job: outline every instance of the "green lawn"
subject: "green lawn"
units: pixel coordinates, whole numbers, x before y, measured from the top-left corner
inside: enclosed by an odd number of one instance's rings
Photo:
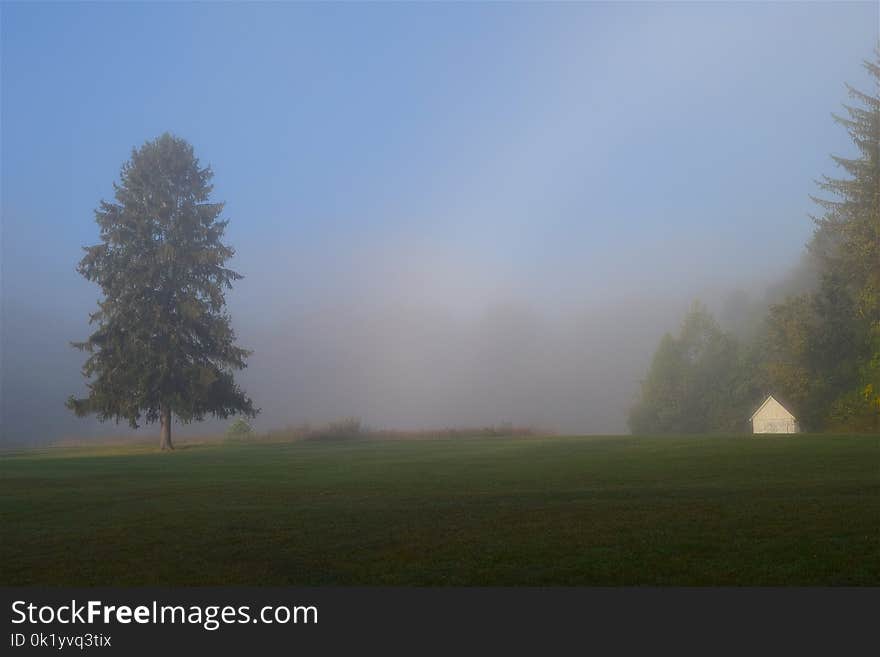
[[[79,448],[7,452],[0,457],[0,585],[38,585],[880,585],[880,436],[800,436],[796,437],[590,438],[535,438],[333,443],[313,442],[197,445],[166,454],[147,448]]]

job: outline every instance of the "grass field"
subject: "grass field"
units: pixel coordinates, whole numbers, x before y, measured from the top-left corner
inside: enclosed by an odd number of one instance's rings
[[[36,450],[3,453],[0,463],[0,495],[2,585],[880,585],[880,436],[800,436],[796,437],[598,438],[535,438],[327,443],[314,442],[194,445],[164,455],[144,446]]]

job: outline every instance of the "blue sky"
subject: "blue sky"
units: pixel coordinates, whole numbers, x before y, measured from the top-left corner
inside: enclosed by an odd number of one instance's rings
[[[829,117],[846,99],[844,84],[868,85],[860,65],[878,41],[878,9],[875,3],[744,3],[391,4],[185,3],[155,4],[2,3],[2,225],[5,416],[37,412],[8,400],[48,395],[47,377],[61,382],[51,401],[78,380],[79,354],[69,352],[66,340],[83,338],[98,291],[74,273],[81,246],[98,240],[92,210],[107,197],[131,148],[168,130],[189,140],[215,172],[216,198],[226,201],[236,267],[247,276],[229,297],[237,328],[258,352],[245,381],[287,381],[256,343],[333,351],[332,367],[319,358],[290,401],[273,392],[266,423],[356,412],[379,424],[455,422],[455,402],[437,413],[439,391],[427,386],[416,401],[400,391],[333,397],[347,386],[336,375],[352,366],[337,354],[373,351],[354,336],[318,346],[296,331],[304,314],[363,305],[406,318],[414,306],[451,326],[441,341],[481,323],[494,307],[520,307],[561,332],[560,317],[593,316],[613,327],[615,309],[645,307],[641,322],[659,337],[687,299],[727,288],[760,286],[781,275],[796,261],[811,231],[809,194],[818,175],[835,172],[828,155],[851,153],[846,135]],[[563,426],[584,431],[621,429],[625,402],[599,423],[573,411]],[[633,362],[614,384],[614,399],[629,396],[643,362]],[[409,364],[387,373],[379,360],[369,378],[373,387],[392,375],[410,380]],[[491,422],[510,407],[496,409],[468,411],[466,420]],[[441,365],[423,361],[426,345],[414,340],[411,360],[430,370]],[[399,357],[400,344],[381,335],[390,360]],[[593,347],[605,352],[628,347],[600,340]],[[320,395],[305,389],[314,380],[327,380]],[[642,360],[650,353],[647,337],[635,354]],[[51,431],[67,420],[62,408]]]

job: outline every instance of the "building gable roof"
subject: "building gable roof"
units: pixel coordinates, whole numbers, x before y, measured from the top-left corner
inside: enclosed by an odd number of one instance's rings
[[[771,400],[775,402],[793,418],[796,417],[787,406],[781,402],[772,394],[767,396],[763,403],[758,407],[750,417],[750,421],[753,421],[755,417]]]

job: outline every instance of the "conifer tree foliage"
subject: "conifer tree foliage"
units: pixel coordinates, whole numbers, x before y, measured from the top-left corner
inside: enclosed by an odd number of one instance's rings
[[[682,351],[689,340],[686,329],[678,339],[666,335],[661,342],[629,421],[634,433],[651,433],[723,430],[736,427],[733,419],[742,415],[750,397],[753,407],[769,393],[780,395],[791,404],[803,429],[880,431],[880,48],[873,61],[864,62],[875,87],[869,94],[846,85],[854,104],[844,106],[846,116],[834,115],[834,120],[846,129],[855,147],[855,157],[831,156],[845,174],[841,179],[824,175],[818,183],[822,196],[813,198],[823,212],[815,218],[816,230],[808,245],[809,263],[818,276],[814,285],[770,306],[756,334],[739,347],[740,357],[708,358],[711,350],[689,364]],[[696,308],[685,321],[712,338],[704,344],[723,344],[720,331],[704,318],[696,322],[701,310]],[[686,381],[703,371],[702,383],[686,386]],[[719,353],[732,354],[735,348],[730,345]]]
[[[880,430],[880,54],[878,50],[875,60],[863,63],[874,82],[873,94],[865,93],[847,85],[849,95],[857,104],[844,106],[847,116],[833,115],[834,120],[846,129],[855,147],[855,158],[832,156],[833,161],[847,174],[842,178],[823,177],[817,183],[824,197],[811,197],[823,213],[814,219],[817,228],[808,246],[809,255],[815,259],[819,275],[816,289],[771,307],[766,322],[765,340],[767,357],[762,373],[770,386],[794,401],[803,426],[809,429]]]
[[[847,116],[834,116],[835,121],[846,129],[856,149],[856,158],[832,157],[848,176],[843,178],[822,177],[819,188],[832,198],[813,198],[825,213],[816,219],[818,225],[816,235],[809,248],[820,259],[823,273],[822,288],[814,298],[826,333],[841,333],[841,323],[845,322],[849,340],[846,344],[847,353],[835,354],[835,366],[841,362],[850,364],[847,374],[852,382],[840,388],[829,409],[829,418],[832,423],[864,428],[880,429],[880,46],[873,60],[864,62],[874,87],[869,94],[846,85],[854,105],[844,105]],[[820,344],[828,355],[828,344]],[[822,300],[831,298],[831,303],[821,304]]]
[[[213,173],[210,167],[201,168],[190,143],[167,133],[133,151],[130,159],[122,166],[119,183],[114,183],[115,202],[101,201],[95,212],[102,242],[85,248],[77,272],[101,287],[104,298],[89,319],[95,330],[86,341],[72,344],[89,355],[82,369],[90,393],[84,398],[70,397],[66,405],[79,416],[94,414],[101,420],[127,421],[131,426],[159,421],[161,426],[160,448],[172,450],[171,429],[172,415],[184,423],[201,420],[209,414],[223,419],[237,413],[253,418],[259,410],[234,381],[233,371],[245,368],[249,351],[236,345],[236,337],[225,309],[225,292],[242,276],[224,265],[235,251],[221,241],[228,221],[220,218],[225,204],[210,201]]]

